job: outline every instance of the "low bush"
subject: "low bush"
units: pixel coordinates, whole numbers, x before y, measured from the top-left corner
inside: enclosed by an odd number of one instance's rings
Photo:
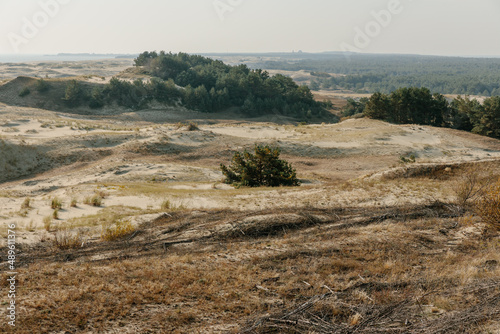
[[[29,88],[28,87],[24,87],[20,92],[19,95],[20,97],[24,97],[30,94],[31,92]]]

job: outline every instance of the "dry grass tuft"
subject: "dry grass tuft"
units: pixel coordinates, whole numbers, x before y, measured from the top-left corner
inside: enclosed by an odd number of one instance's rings
[[[476,202],[475,211],[477,215],[481,217],[483,222],[491,229],[495,231],[500,231],[500,180],[495,183],[487,187],[481,197]]]
[[[82,236],[80,232],[75,232],[71,231],[68,227],[64,226],[59,228],[58,228],[56,232],[52,241],[53,246],[60,250],[65,250],[83,248],[83,240]]]
[[[30,209],[31,207],[31,199],[29,197],[25,198],[25,199],[21,205],[21,210],[23,210]]]
[[[47,216],[43,218],[44,229],[48,232],[50,232],[52,222],[52,218],[51,216]]]
[[[51,201],[51,208],[55,210],[57,209],[61,209],[62,207],[62,202],[58,197],[54,197]]]
[[[96,194],[94,196],[85,198],[84,203],[84,204],[93,206],[98,207],[100,207],[102,204],[102,199],[103,199],[100,195]]]
[[[135,228],[130,221],[119,221],[114,224],[110,226],[104,227],[101,234],[101,239],[107,241],[113,241],[118,240],[130,235],[135,232]]]

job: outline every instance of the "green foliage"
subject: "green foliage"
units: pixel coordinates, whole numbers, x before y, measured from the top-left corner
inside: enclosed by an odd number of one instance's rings
[[[309,113],[310,117],[323,115],[324,110],[322,104],[315,101],[309,88],[305,86],[298,86],[291,78],[281,75],[270,76],[268,72],[260,70],[251,70],[245,65],[231,66],[217,60],[195,55],[166,53],[162,51],[158,54],[149,52],[142,53],[136,60],[136,66],[143,66],[152,75],[164,80],[171,80],[171,87],[179,86],[185,88],[180,90],[182,101],[186,107],[205,112],[215,112],[231,106],[241,107],[243,112],[250,116],[257,116],[269,113],[279,113],[285,115],[303,118]]]
[[[35,84],[35,88],[38,92],[42,93],[47,92],[50,88],[51,87],[49,83],[43,79],[38,79]]]
[[[365,107],[364,113],[367,117],[376,119],[380,119],[384,120],[388,118],[388,113],[390,109],[390,100],[388,96],[379,92],[372,94],[369,100],[366,104],[366,109]]]
[[[344,54],[323,54],[309,55],[304,59],[297,61],[297,55],[289,56],[293,59],[286,59],[285,54],[280,61],[266,61],[258,65],[267,69],[296,71],[305,70],[312,72],[315,81],[320,85],[321,89],[346,89],[364,93],[373,93],[378,92],[389,94],[399,88],[414,86],[415,87],[428,87],[431,91],[443,94],[463,94],[493,96],[500,95],[500,59],[491,58],[477,59],[473,60],[466,58],[407,55],[383,55],[353,54],[347,59]],[[335,73],[340,75],[330,76],[325,76],[320,73]]]
[[[24,97],[30,94],[31,92],[31,91],[28,87],[24,87],[20,92],[19,95],[20,97]]]
[[[363,113],[364,110],[366,105],[369,100],[368,98],[362,98],[358,100],[355,100],[351,98],[347,98],[347,104],[342,110],[342,116],[347,117],[362,113]]]
[[[474,126],[472,132],[479,134],[488,136],[496,138],[500,138],[500,96],[495,96],[485,100],[481,107],[476,108],[471,114],[470,117]]]
[[[411,87],[398,89],[389,95],[378,93],[373,94],[368,101],[363,113],[368,117],[387,121],[399,124],[415,124],[440,126],[468,131],[495,138],[500,138],[500,97],[496,96],[486,99],[483,104],[474,99],[459,96],[450,103],[440,94],[433,94],[426,88]]]
[[[287,161],[279,159],[280,152],[280,148],[272,148],[268,146],[255,145],[254,154],[245,150],[243,153],[237,152],[234,155],[230,166],[220,165],[221,170],[225,177],[225,183],[251,187],[266,186],[270,187],[285,186],[298,186],[300,183],[296,176],[296,172]]]
[[[69,106],[74,107],[79,105],[84,97],[84,92],[81,87],[78,81],[74,80],[72,80],[66,85],[65,95],[63,99]]]
[[[407,156],[400,156],[399,161],[400,159],[400,163],[405,164],[411,163],[415,163],[416,162],[416,158],[414,154],[410,154],[410,155],[406,157]]]
[[[92,91],[92,92],[90,96],[89,107],[95,109],[102,108],[104,105],[104,97],[102,91],[102,90],[97,87],[95,87]]]

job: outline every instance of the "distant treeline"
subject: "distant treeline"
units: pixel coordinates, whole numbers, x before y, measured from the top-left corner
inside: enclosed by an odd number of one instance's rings
[[[151,101],[182,103],[185,107],[204,112],[214,112],[226,109],[230,107],[238,107],[246,114],[250,116],[257,116],[272,113],[295,117],[299,119],[305,119],[315,116],[321,116],[326,114],[323,103],[315,101],[311,92],[307,86],[299,86],[291,78],[281,75],[270,76],[267,72],[260,70],[251,70],[245,65],[233,66],[227,65],[220,61],[196,55],[164,53],[163,51],[159,53],[153,52],[144,52],[135,59],[135,65],[151,76],[151,81],[136,80],[132,83],[114,78],[103,88],[95,87],[91,92],[83,90],[77,82],[70,82],[66,90],[65,100],[71,105],[77,105],[86,100],[91,108],[100,108],[106,104],[115,102],[122,106],[139,109],[145,107]]]
[[[346,56],[341,54],[333,54],[319,58],[293,61],[289,60],[261,62],[257,65],[263,68],[294,71],[303,70],[310,71],[314,78],[310,86],[312,90],[325,89],[347,89],[362,93],[372,93],[376,92],[389,93],[399,88],[408,87],[426,87],[437,93],[446,94],[461,94],[491,96],[500,95],[500,58],[469,58],[405,55],[372,55],[354,54]],[[328,73],[340,74],[333,76]]]
[[[368,117],[399,124],[412,124],[429,125],[463,130],[495,138],[500,138],[500,97],[498,96],[488,98],[482,103],[468,97],[457,97],[451,103],[442,95],[438,93],[432,94],[428,88],[411,87],[398,89],[389,94],[377,92],[369,98],[363,98],[359,100],[349,99],[347,105],[343,110],[343,116],[347,117],[357,114],[362,114]]]

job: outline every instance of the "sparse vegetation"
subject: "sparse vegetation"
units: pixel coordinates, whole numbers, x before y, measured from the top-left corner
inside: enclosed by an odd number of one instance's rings
[[[56,220],[59,219],[59,209],[56,209],[53,211],[52,218]]]
[[[70,203],[70,207],[76,208],[78,203],[78,200],[76,198],[72,198]]]

